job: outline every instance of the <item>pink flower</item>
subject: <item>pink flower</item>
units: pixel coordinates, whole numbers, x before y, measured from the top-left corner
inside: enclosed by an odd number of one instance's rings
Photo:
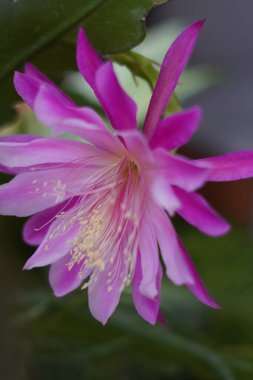
[[[52,128],[53,137],[49,138],[27,135],[11,136],[0,140],[0,162],[2,170],[14,174],[14,179],[0,187],[0,212],[5,215],[32,216],[24,227],[24,241],[39,247],[25,265],[25,269],[50,265],[49,280],[56,296],[62,296],[81,286],[88,288],[89,305],[92,315],[104,324],[114,311],[119,301],[121,293],[128,284],[132,283],[133,301],[138,312],[144,319],[153,324],[157,321],[162,275],[162,269],[158,252],[159,247],[166,269],[167,276],[177,285],[185,285],[201,302],[215,308],[219,307],[209,295],[182,243],[177,236],[170,219],[175,212],[201,231],[214,237],[228,232],[229,226],[196,191],[207,181],[230,181],[253,176],[253,152],[242,152],[194,161],[169,152],[187,143],[197,128],[201,118],[201,110],[197,106],[163,119],[163,112],[189,59],[203,22],[199,21],[183,31],[170,48],[163,62],[157,83],[151,99],[143,130],[137,130],[135,103],[122,89],[114,73],[112,63],[102,61],[89,43],[82,29],[78,37],[77,59],[79,70],[98,98],[113,128],[113,132],[109,131],[101,118],[90,108],[77,106],[43,74],[30,65],[26,65],[24,73],[15,73],[15,86],[18,93],[34,111],[40,122]],[[75,141],[57,137],[66,131],[80,137],[84,141]]]

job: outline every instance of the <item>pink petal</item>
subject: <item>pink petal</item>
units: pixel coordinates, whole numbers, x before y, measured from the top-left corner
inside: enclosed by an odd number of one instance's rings
[[[90,43],[84,31],[80,28],[79,30],[77,44],[77,62],[78,68],[80,72],[86,81],[91,87],[95,92],[95,80],[96,72],[103,62]]]
[[[236,152],[219,156],[197,160],[197,163],[203,166],[208,168],[208,180],[220,182],[221,181],[231,181],[249,178],[253,176],[253,151],[239,151],[241,152]]]
[[[166,106],[174,91],[181,75],[189,59],[195,44],[197,38],[204,21],[198,21],[183,31],[177,38],[171,46],[166,55],[161,67],[160,73],[151,99],[144,126],[144,131],[150,139],[153,135]]]
[[[36,99],[35,106],[35,112],[41,123],[49,126],[54,127],[54,132],[58,134],[68,132],[75,134],[103,149],[110,151],[115,151],[115,149],[122,149],[122,145],[119,141],[107,128],[100,117],[92,110],[88,108],[78,108],[74,106],[69,107],[69,106],[65,104],[63,99],[59,97],[57,92],[53,91],[47,87],[41,87]]]
[[[33,171],[19,174],[8,183],[0,186],[0,213],[4,215],[29,216],[54,206],[69,198],[72,198],[74,194],[79,194],[82,186],[89,179],[85,177],[86,172],[84,168],[77,168],[73,167],[54,168],[50,170]]]
[[[181,249],[178,242],[176,234],[170,220],[165,212],[157,206],[153,205],[150,214],[154,227],[156,235],[157,240],[160,247],[161,253],[166,266],[166,272],[168,277],[177,285],[181,285],[192,282],[191,272],[190,274],[187,268],[182,260]]]
[[[119,265],[119,275],[114,276],[114,273],[116,269],[112,266],[108,268],[101,272],[95,270],[90,278],[97,278],[97,282],[93,281],[91,286],[90,283],[88,287],[88,292],[89,308],[93,317],[105,325],[109,318],[115,310],[119,302],[122,290],[121,288],[122,280],[120,277],[120,273],[124,272],[124,260],[122,259]],[[114,278],[113,282],[109,284],[107,282],[109,278],[109,272],[113,273]]]
[[[167,211],[170,215],[174,215],[175,211],[176,211],[180,208],[181,204],[172,187],[169,178],[160,173],[159,170],[155,171],[156,170],[152,170],[152,175],[151,173],[152,180],[150,180],[150,191],[156,203]]]
[[[153,153],[156,159],[156,163],[161,173],[168,178],[168,181],[171,185],[175,185],[188,191],[193,191],[201,187],[206,182],[208,175],[208,171],[206,168],[202,167],[195,161],[190,160],[178,155],[173,155],[160,148],[153,151]]]
[[[167,276],[177,285],[186,285],[193,294],[203,303],[211,307],[215,308],[219,307],[216,302],[212,300],[201,280],[189,256],[181,243],[178,239],[171,223],[164,211],[160,210],[156,207],[153,207],[152,212],[152,218],[156,233],[157,238],[166,267]]]
[[[15,72],[14,77],[14,85],[17,92],[29,106],[33,109],[35,100],[39,90],[42,85],[47,86],[50,90],[50,88],[57,92],[65,101],[65,103],[70,105],[73,104],[72,100],[65,94],[51,81],[41,72],[34,67],[34,66],[30,64],[25,64],[25,73]]]
[[[132,286],[132,291],[133,301],[137,311],[142,318],[148,322],[153,325],[157,322],[157,319],[159,315],[160,298],[160,294],[162,275],[162,268],[160,264],[158,268],[156,280],[156,286],[158,291],[156,296],[152,299],[145,296],[140,292],[140,286],[142,279],[142,270],[141,265],[140,254],[138,254],[137,257],[135,269]]]
[[[77,224],[72,224],[69,228],[62,226],[62,221],[60,217],[51,224],[46,235],[44,239],[38,248],[25,264],[24,269],[28,270],[37,267],[47,266],[48,265],[54,263],[62,258],[69,253],[72,247],[72,243],[79,231],[81,227]],[[61,231],[56,228],[61,225]]]
[[[50,227],[58,213],[64,210],[65,211],[72,207],[76,202],[75,198],[70,201],[68,200],[48,209],[38,213],[28,219],[24,226],[23,231],[23,238],[25,242],[33,246],[35,245],[39,245],[45,237]]]
[[[5,166],[12,167],[23,167],[49,163],[54,163],[69,162],[80,159],[88,154],[92,154],[92,147],[89,146],[80,142],[68,140],[52,138],[39,138],[38,136],[27,142],[17,142],[15,138],[14,142],[10,137],[8,140],[4,139],[0,139],[0,163]]]
[[[124,91],[121,87],[113,70],[113,67],[111,63],[104,63],[90,44],[83,30],[80,28],[78,37],[77,54],[77,61],[79,70],[85,79],[91,87],[96,95],[102,106],[113,127],[118,130],[135,129],[137,125],[136,118],[136,106],[134,102]]]
[[[179,113],[174,114],[161,121],[160,122],[150,142],[150,146],[154,149],[154,148],[161,147],[167,150],[173,150],[187,143],[191,138],[199,126],[200,121],[202,113],[200,107],[194,107]]]
[[[179,242],[181,249],[182,261],[187,268],[188,268],[189,272],[191,275],[192,279],[190,283],[186,283],[186,285],[190,291],[194,294],[196,298],[204,304],[208,306],[217,309],[221,307],[212,299],[212,298],[209,294],[206,288],[197,272],[195,267],[191,259],[181,241],[179,241]]]
[[[146,138],[142,133],[137,130],[133,130],[135,131],[127,131],[117,132],[117,134],[124,143],[129,155],[136,160],[136,162],[141,164],[146,163],[150,163],[154,161],[153,155],[149,147],[148,142]]]
[[[142,277],[139,287],[140,293],[144,296],[152,299],[156,297],[158,293],[157,284],[157,275],[159,267],[159,262],[158,247],[155,233],[154,228],[152,224],[147,217],[142,221],[140,233],[139,244],[140,257],[141,261]]]
[[[75,264],[71,270],[68,269],[67,264],[71,259],[71,255],[68,254],[58,261],[54,263],[50,266],[49,275],[49,282],[54,292],[55,296],[60,297],[65,295],[71,292],[80,286],[83,282],[91,273],[91,269],[82,268],[82,263],[78,264]]]
[[[181,208],[177,212],[180,216],[184,218],[187,222],[191,224],[206,234],[212,236],[217,236],[222,235],[228,232],[230,227],[226,221],[214,210],[212,208],[203,197],[198,194],[194,193],[185,192],[184,190],[177,188],[175,190],[176,194],[180,200],[181,204]]]
[[[136,117],[137,113],[137,109],[136,105],[132,99],[127,95],[121,87],[113,70],[112,62],[109,62],[102,65],[98,70],[96,74],[96,92],[99,100],[113,127],[118,130],[126,130],[137,129],[137,121]]]

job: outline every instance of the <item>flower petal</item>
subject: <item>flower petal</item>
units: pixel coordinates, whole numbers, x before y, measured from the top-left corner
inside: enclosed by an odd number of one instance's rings
[[[71,259],[71,255],[68,254],[58,261],[54,263],[50,266],[49,275],[49,282],[54,292],[55,296],[60,297],[65,295],[71,292],[80,286],[83,282],[91,273],[91,269],[82,268],[82,263],[78,264],[75,264],[71,270],[68,269],[67,265]]]
[[[26,172],[26,173],[19,174],[8,183],[0,186],[0,213],[4,215],[29,216],[54,206],[80,193],[80,189],[88,179],[85,176],[86,172],[84,168],[76,168],[73,166],[65,167],[59,169],[55,168],[46,170]]]
[[[55,262],[59,260],[69,253],[72,247],[73,243],[72,243],[78,233],[80,227],[77,223],[73,223],[68,226],[67,223],[62,222],[62,218],[57,218],[50,226],[46,235],[44,239],[38,248],[25,264],[24,269],[28,270],[35,267],[39,267],[46,266]]]
[[[107,62],[100,67],[97,71],[96,76],[96,92],[99,100],[113,127],[117,130],[128,130],[137,129],[137,108],[135,103],[124,91],[121,87],[113,70],[112,62]]]
[[[23,231],[23,238],[25,242],[33,246],[39,245],[45,237],[49,229],[55,218],[60,212],[65,211],[74,206],[76,202],[75,198],[61,203],[55,206],[38,213],[28,219],[24,226]]]
[[[153,325],[157,322],[157,319],[159,314],[160,298],[160,294],[162,275],[162,268],[160,264],[158,268],[156,280],[156,286],[158,291],[156,296],[152,299],[145,296],[140,292],[140,286],[142,279],[142,270],[141,265],[140,254],[137,254],[137,257],[135,269],[132,286],[132,291],[133,301],[135,306],[138,313],[142,318],[148,322]]]
[[[213,181],[217,182],[224,181],[232,181],[249,178],[253,176],[253,151],[239,151],[241,152],[236,152],[219,156],[197,160],[197,163],[203,166],[208,168],[208,181]]]
[[[150,141],[150,146],[154,149],[158,147],[161,147],[167,150],[173,150],[187,143],[191,138],[199,126],[200,121],[202,113],[200,107],[194,107],[179,113],[174,114],[161,121],[160,122],[153,136]]]
[[[152,179],[150,182],[150,191],[153,197],[153,198],[157,204],[165,209],[170,215],[174,215],[175,211],[176,211],[180,208],[181,204],[173,189],[167,176],[166,177],[158,171],[152,170],[151,177],[152,175]]]
[[[103,62],[90,43],[84,31],[80,27],[77,42],[77,62],[78,68],[80,72],[86,81],[91,87],[95,91],[96,86],[95,81],[96,72]]]
[[[1,137],[0,142],[0,163],[5,166],[12,167],[23,167],[49,163],[58,163],[69,162],[77,160],[93,153],[94,148],[86,144],[80,142],[54,138],[39,138],[37,135],[37,138],[27,142],[16,142],[16,138],[12,142],[10,137],[7,141]]]
[[[97,281],[94,280],[91,285],[89,284],[88,288],[88,292],[89,308],[93,316],[104,325],[115,310],[119,302],[122,290],[121,286],[122,284],[122,280],[119,275],[114,276],[114,280],[108,285],[107,282],[109,278],[109,272],[114,273],[115,269],[114,267],[110,267],[101,272],[95,270],[90,278],[97,278]],[[119,264],[119,273],[124,272],[124,260],[122,259]]]
[[[181,203],[181,208],[177,212],[180,216],[184,218],[187,222],[191,224],[206,234],[212,236],[219,236],[224,234],[228,232],[230,227],[228,223],[215,211],[201,195],[194,193],[190,193],[176,187],[175,192],[179,199]]]
[[[17,92],[26,103],[33,109],[35,100],[39,90],[42,85],[46,86],[52,89],[58,93],[58,95],[62,97],[66,103],[70,105],[73,104],[72,100],[65,94],[48,78],[41,72],[32,65],[27,63],[25,66],[25,73],[15,72],[14,77],[14,85]]]
[[[193,191],[201,187],[206,181],[208,177],[208,171],[206,168],[202,167],[195,161],[190,160],[178,155],[173,155],[160,148],[153,151],[153,153],[156,159],[156,162],[159,168],[160,172],[163,172],[163,175],[168,177],[168,181],[171,185],[175,185],[188,191]]]
[[[189,59],[195,44],[197,38],[204,21],[198,21],[187,28],[179,35],[170,48],[167,53],[162,64],[160,72],[149,106],[144,126],[144,130],[149,139],[152,137],[167,104],[175,89],[179,79]]]
[[[147,217],[142,221],[141,231],[140,229],[139,247],[141,263],[142,273],[142,277],[139,288],[140,293],[144,296],[152,299],[156,297],[158,293],[157,284],[157,276],[159,265],[159,259],[157,242],[155,233],[154,228],[152,224]]]
[[[186,285],[191,292],[203,303],[214,308],[219,308],[219,305],[211,298],[201,280],[190,258],[182,244],[177,237],[172,225],[164,211],[160,210],[156,207],[153,207],[152,212],[152,218],[156,233],[157,238],[166,267],[167,276],[177,285]]]
[[[170,220],[164,211],[157,206],[153,205],[151,209],[150,216],[152,220],[156,235],[157,240],[160,247],[161,253],[166,266],[166,272],[168,277],[177,285],[182,285],[187,283],[191,283],[192,279],[191,275],[186,267],[182,261],[182,258],[180,246],[179,246],[176,234]]]
[[[41,87],[36,99],[35,106],[35,112],[40,122],[49,126],[53,127],[54,133],[59,134],[66,132],[69,132],[77,135],[94,144],[102,149],[109,151],[113,151],[116,149],[122,149],[122,145],[118,139],[109,131],[100,117],[92,110],[88,108],[77,108],[75,105],[70,107],[64,103],[63,99],[59,97],[57,92],[52,90],[47,87]]]
[[[221,308],[220,307],[212,298],[209,294],[206,288],[197,272],[195,267],[191,259],[181,241],[179,241],[179,242],[181,249],[182,261],[187,268],[192,278],[190,283],[186,283],[186,285],[190,291],[194,294],[196,298],[204,304],[210,307],[217,309]]]
[[[113,127],[118,130],[133,129],[137,128],[136,114],[137,112],[136,105],[132,99],[127,95],[121,87],[114,72],[112,64],[110,62],[104,63],[89,42],[87,37],[82,29],[79,30],[77,49],[77,61],[79,70],[89,85],[90,85],[102,106]]]

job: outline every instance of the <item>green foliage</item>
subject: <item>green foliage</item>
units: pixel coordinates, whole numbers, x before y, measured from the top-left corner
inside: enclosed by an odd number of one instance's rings
[[[165,1],[143,0],[52,0],[18,0],[14,1],[4,0],[1,2],[0,23],[0,59],[1,63],[0,72],[0,79],[4,79],[1,84],[0,100],[1,108],[1,120],[5,121],[11,116],[10,104],[17,99],[11,83],[13,71],[26,61],[34,61],[41,68],[45,67],[46,73],[59,74],[59,70],[70,70],[76,67],[74,62],[75,52],[74,42],[76,38],[77,25],[83,26],[95,47],[102,53],[115,53],[128,50],[142,41],[145,35],[145,16],[153,5],[158,5]]]

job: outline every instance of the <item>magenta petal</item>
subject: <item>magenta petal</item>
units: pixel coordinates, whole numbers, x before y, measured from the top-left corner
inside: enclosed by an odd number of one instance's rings
[[[34,102],[38,91],[40,86],[40,82],[38,79],[34,78],[33,77],[23,73],[15,72],[14,79],[14,85],[17,92],[22,99],[32,108],[33,108]]]
[[[178,239],[171,223],[164,211],[156,207],[152,207],[152,219],[156,233],[157,238],[166,267],[167,276],[177,285],[186,285],[190,290],[200,301],[209,306],[215,308],[220,307],[212,299],[209,295],[198,274],[193,264],[191,259],[184,248],[182,244]]]
[[[181,202],[181,208],[177,212],[180,216],[184,218],[187,222],[191,224],[206,234],[212,236],[219,236],[224,234],[228,232],[230,227],[228,223],[214,210],[212,208],[203,197],[198,194],[185,192],[184,190],[178,188],[173,190],[175,190],[176,194]]]
[[[127,95],[121,87],[119,83],[113,70],[112,62],[104,63],[97,71],[96,76],[96,92],[99,100],[113,127],[117,130],[126,130],[137,129],[137,118],[136,120],[137,108],[135,102]]]
[[[142,221],[141,231],[140,232],[139,247],[141,262],[142,274],[142,278],[140,283],[139,290],[142,295],[152,299],[156,297],[158,293],[157,284],[157,274],[159,266],[159,262],[158,247],[155,233],[154,228],[152,224],[147,217]]]
[[[25,74],[27,74],[32,77],[36,78],[41,81],[49,84],[55,86],[55,84],[44,74],[40,71],[33,65],[29,63],[26,63],[25,66]]]
[[[151,148],[156,148],[161,147],[167,150],[173,150],[187,143],[191,138],[199,126],[200,121],[202,113],[200,107],[194,107],[179,113],[174,114],[161,121],[158,126],[150,142]]]
[[[55,206],[45,210],[29,218],[25,224],[23,230],[23,238],[25,242],[31,245],[39,245],[45,237],[50,227],[58,213],[65,211],[72,207],[76,202],[75,198],[69,202],[69,200],[61,203]]]
[[[209,294],[200,277],[197,272],[195,267],[191,259],[181,241],[179,241],[179,242],[181,249],[181,255],[182,263],[187,267],[189,272],[191,275],[191,281],[190,283],[186,283],[186,285],[190,291],[194,294],[196,298],[204,304],[208,306],[217,309],[221,307],[212,299],[212,298]]]
[[[208,168],[208,180],[217,182],[224,181],[233,181],[253,177],[253,151],[239,151],[241,152],[236,152],[219,156],[197,160],[198,164]]]
[[[91,87],[95,91],[96,86],[95,83],[95,78],[96,72],[103,62],[90,43],[84,31],[80,28],[79,30],[77,44],[77,60],[78,68],[80,72],[86,81]]]
[[[113,127],[119,130],[132,129],[136,129],[137,125],[136,116],[137,110],[134,102],[124,91],[121,87],[113,70],[112,62],[104,63],[88,41],[87,37],[82,29],[80,28],[78,38],[77,56],[78,68],[84,78],[94,91]]]
[[[167,177],[171,185],[175,185],[188,191],[193,191],[201,187],[206,181],[208,177],[208,170],[205,168],[200,166],[196,161],[190,160],[178,155],[173,155],[160,148],[153,151],[154,155],[155,155],[157,164],[162,174]]]
[[[8,140],[3,138],[0,139],[0,163],[5,166],[12,167],[23,167],[49,163],[60,163],[72,161],[79,159],[85,156],[88,147],[82,143],[75,141],[52,138],[41,138],[37,136],[37,139],[33,138],[27,142],[19,142],[15,139],[8,138]]]
[[[132,291],[133,301],[135,306],[138,313],[142,318],[148,322],[153,325],[156,323],[158,317],[160,302],[160,294],[162,275],[162,268],[159,262],[159,265],[156,278],[156,286],[158,291],[157,295],[153,298],[149,298],[143,295],[140,291],[140,286],[142,279],[142,272],[140,256],[138,252],[136,263],[134,275],[133,280]]]
[[[47,87],[42,87],[37,96],[35,104],[35,112],[40,122],[53,128],[55,134],[59,134],[67,132],[77,135],[94,144],[99,147],[108,151],[113,151],[122,149],[122,145],[118,139],[107,128],[102,120],[92,109],[86,108],[79,108],[74,105],[69,106],[57,92]]]
[[[177,38],[171,46],[166,55],[162,64],[160,72],[149,106],[144,126],[144,131],[150,139],[153,135],[166,106],[175,89],[179,79],[189,59],[195,44],[197,38],[204,21],[198,21],[183,31]]]
[[[61,222],[57,218],[51,225],[44,239],[38,248],[25,264],[24,269],[29,270],[36,267],[41,267],[46,266],[55,262],[59,260],[63,257],[69,253],[72,247],[68,242],[73,242],[81,226],[75,225],[71,226],[69,229],[61,233],[57,229]],[[54,238],[50,238],[50,237],[54,235]]]
[[[29,216],[54,206],[73,196],[73,194],[79,194],[80,189],[88,178],[86,178],[86,170],[82,168],[77,168],[70,166],[72,167],[64,167],[38,171],[24,172],[26,173],[19,174],[8,183],[0,186],[0,213],[4,215]]]
[[[170,182],[169,178],[159,173],[159,170],[155,171],[156,170],[152,170],[151,177],[152,175],[152,179],[150,182],[150,191],[156,203],[167,211],[170,215],[174,215],[175,211],[179,209],[181,205],[179,199],[175,193],[170,183]]]
[[[69,293],[74,290],[81,285],[86,278],[91,274],[91,269],[82,268],[82,263],[78,264],[75,264],[71,270],[68,269],[67,265],[71,259],[71,255],[68,254],[58,261],[54,263],[50,266],[49,275],[49,282],[54,292],[55,296],[60,297],[65,295]]]
[[[165,212],[157,206],[153,205],[150,214],[155,231],[157,240],[161,251],[162,256],[166,266],[166,272],[168,277],[177,285],[182,285],[187,283],[191,283],[192,279],[191,274],[188,269],[184,264],[186,264],[182,260],[181,249],[178,242],[176,234],[170,220]]]
[[[104,325],[105,325],[109,318],[115,310],[119,302],[121,293],[122,291],[121,287],[122,281],[117,275],[113,282],[109,285],[106,284],[109,278],[108,273],[116,268],[110,268],[110,270],[105,270],[98,273],[97,271],[93,272],[91,278],[96,278],[97,276],[97,281],[88,286],[88,292],[89,308],[93,316]],[[122,271],[123,261],[122,259],[119,266]]]

